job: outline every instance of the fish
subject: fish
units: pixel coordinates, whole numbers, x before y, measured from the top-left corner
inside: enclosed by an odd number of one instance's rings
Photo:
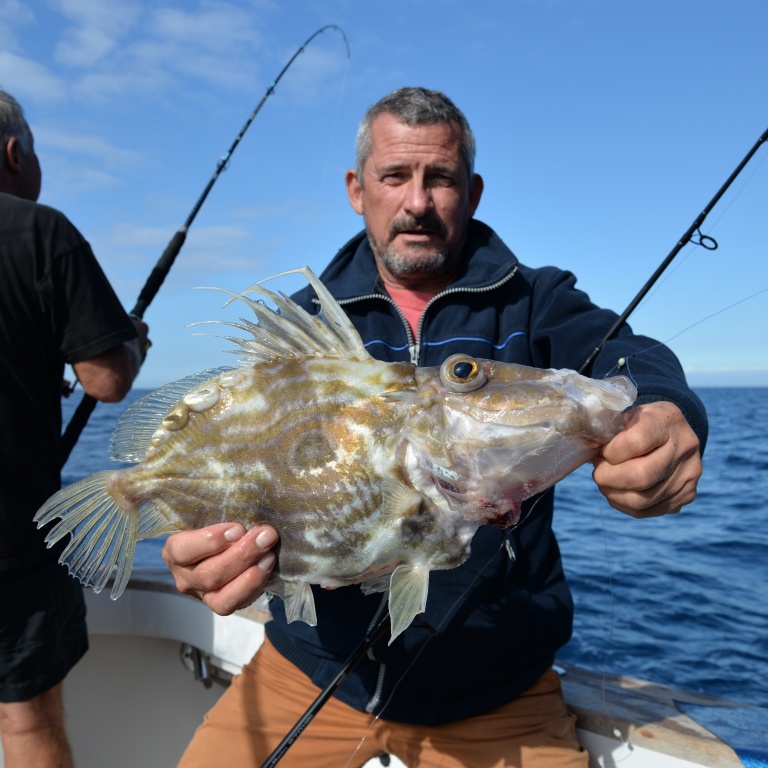
[[[636,388],[625,375],[596,381],[571,370],[542,369],[455,354],[436,367],[374,360],[336,300],[307,266],[277,275],[302,274],[314,289],[321,309],[315,315],[259,282],[238,293],[216,288],[251,309],[254,319],[210,320],[245,333],[223,337],[234,343],[239,365],[206,370],[168,385],[137,401],[122,415],[111,438],[111,457],[134,466],[98,472],[56,492],[34,516],[39,528],[53,523],[45,538],[48,546],[71,536],[59,559],[81,582],[99,593],[112,577],[111,597],[116,600],[128,585],[137,540],[223,522],[274,526],[279,534],[276,563],[265,590],[284,599],[287,619],[318,623],[311,585],[334,589],[358,583],[367,593],[388,591],[392,641],[426,608],[430,571],[457,567],[469,557],[472,537],[481,525],[512,526],[520,523],[522,502],[546,489],[589,460],[625,426],[623,412],[635,402]]]

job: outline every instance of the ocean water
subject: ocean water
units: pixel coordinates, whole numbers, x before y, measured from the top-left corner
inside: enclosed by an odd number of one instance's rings
[[[628,675],[746,703],[768,707],[768,436],[765,429],[768,406],[768,388],[703,388],[699,390],[710,417],[710,436],[697,500],[678,515],[637,521],[613,510],[598,493],[585,466],[558,484],[555,525],[576,606],[573,640],[560,653],[560,660],[611,673]],[[121,466],[108,459],[109,437],[120,414],[134,400],[147,392],[138,390],[120,404],[99,404],[64,469],[63,480],[67,484],[100,469]],[[136,565],[162,566],[159,539],[139,542]],[[65,423],[80,398],[75,396],[64,403]]]

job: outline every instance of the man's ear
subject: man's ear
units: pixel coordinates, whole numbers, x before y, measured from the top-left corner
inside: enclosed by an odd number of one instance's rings
[[[350,203],[353,209],[360,215],[364,214],[363,205],[363,193],[362,186],[358,178],[356,170],[351,169],[346,172],[345,179],[348,197]]]
[[[474,174],[470,184],[470,207],[471,215],[473,216],[480,202],[484,188],[484,182],[482,178],[479,174]]]
[[[11,137],[6,143],[4,155],[5,165],[9,172],[15,175],[20,174],[22,169],[22,154],[20,144],[16,137]]]

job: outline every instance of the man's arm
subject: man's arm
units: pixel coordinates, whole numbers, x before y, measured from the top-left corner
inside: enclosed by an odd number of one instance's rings
[[[148,326],[140,320],[133,320],[139,335],[137,339],[131,340],[85,360],[73,364],[73,368],[85,392],[97,400],[105,402],[118,402],[125,397],[139,371],[147,341]]]

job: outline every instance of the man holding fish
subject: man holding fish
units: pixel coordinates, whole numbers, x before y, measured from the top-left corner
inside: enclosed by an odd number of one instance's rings
[[[483,191],[483,179],[474,172],[474,138],[464,116],[443,93],[408,87],[391,93],[368,110],[357,134],[356,167],[345,174],[351,207],[364,217],[365,229],[342,248],[320,278],[356,326],[369,352],[379,359],[435,366],[457,352],[540,368],[578,369],[613,322],[616,314],[593,305],[568,273],[553,268],[533,269],[523,266],[490,228],[473,218]],[[359,766],[383,751],[395,754],[409,767],[512,766],[543,768],[587,767],[552,664],[557,651],[570,638],[573,607],[552,529],[553,492],[549,490],[525,502],[520,522],[506,529],[486,524],[474,534],[471,557],[457,568],[432,572],[427,609],[390,645],[378,641],[282,759],[285,766]],[[260,766],[386,609],[381,596],[353,588],[313,589],[318,625],[287,621],[282,601],[274,599],[265,644],[207,717],[179,764],[184,768],[218,765]],[[594,483],[614,508],[637,519],[675,513],[695,499],[707,426],[703,405],[687,386],[681,367],[670,350],[624,327],[599,353],[591,373],[597,380],[615,373],[619,359],[631,359],[631,377],[639,392],[634,408],[624,415],[626,426],[594,458]],[[245,527],[226,523],[170,536],[163,551],[181,592],[196,596],[219,614],[228,614],[253,602],[262,593],[276,562],[277,531],[268,526]],[[293,298],[312,312],[314,292],[307,289]]]

